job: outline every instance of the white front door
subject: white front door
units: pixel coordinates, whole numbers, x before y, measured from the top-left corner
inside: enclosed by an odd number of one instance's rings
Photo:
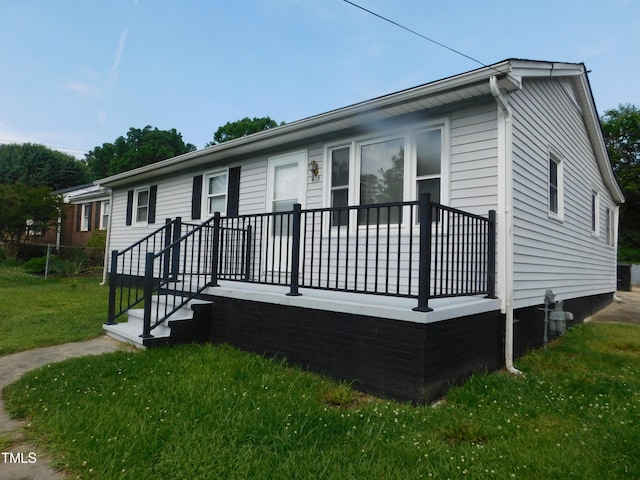
[[[306,151],[303,151],[269,158],[268,170],[267,212],[291,212],[295,203],[304,204],[305,186],[305,167],[307,155]],[[282,275],[288,274],[291,261],[291,239],[290,235],[292,215],[279,215],[273,217],[269,229],[269,245],[266,258],[266,270],[268,275],[274,275],[273,281],[278,282],[287,280]]]

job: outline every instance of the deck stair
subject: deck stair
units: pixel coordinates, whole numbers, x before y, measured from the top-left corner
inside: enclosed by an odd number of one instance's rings
[[[142,338],[144,308],[133,308],[127,311],[127,321],[111,325],[107,324],[103,326],[107,335],[117,340],[128,343],[140,348],[181,343],[192,343],[206,341],[210,338],[211,312],[213,303],[205,300],[193,299],[186,304],[152,330],[152,338]],[[154,325],[156,315],[165,311],[165,306],[174,303],[171,295],[154,296],[152,302],[151,321]]]

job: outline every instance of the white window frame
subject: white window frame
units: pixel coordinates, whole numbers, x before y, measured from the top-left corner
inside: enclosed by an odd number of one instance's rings
[[[547,199],[548,215],[550,219],[562,222],[564,221],[564,158],[555,151],[550,146],[547,157],[546,168],[547,172],[546,179]],[[551,184],[550,167],[551,162],[556,163],[556,176],[557,184],[555,185],[556,191],[556,203],[557,211],[552,210]]]
[[[148,225],[148,221],[150,208],[150,199],[151,189],[149,185],[148,186],[135,189],[134,192],[133,213],[132,211],[133,218],[132,225],[144,226]],[[138,210],[143,206],[138,204],[140,194],[146,191],[147,193],[146,216],[144,220],[138,220]]]
[[[605,210],[606,232],[606,242],[608,246],[614,247],[616,242],[614,234],[615,232],[614,228],[615,218],[613,209],[606,207]]]
[[[360,205],[361,146],[373,144],[400,138],[404,138],[404,159],[403,202],[417,200],[417,183],[419,179],[433,178],[440,177],[440,198],[431,200],[448,206],[450,197],[450,122],[448,118],[438,118],[433,121],[411,126],[411,128],[387,132],[382,132],[378,135],[372,135],[357,137],[347,141],[338,142],[325,145],[324,154],[324,161],[326,173],[324,177],[324,205],[331,207],[331,194],[332,190],[331,179],[331,156],[333,151],[348,147],[350,155],[349,169],[348,205]],[[439,129],[441,132],[441,162],[439,175],[417,176],[417,152],[416,139],[418,134],[426,131]],[[402,228],[406,228],[416,223],[414,218],[410,222],[408,217],[403,215]],[[355,215],[356,211],[351,213],[355,216],[349,221],[350,225],[356,225],[357,221]]]
[[[82,203],[81,206],[81,220],[80,231],[86,232],[90,230],[90,221],[91,203]]]
[[[110,207],[111,205],[110,200],[103,200],[100,204],[100,227],[99,225],[100,230],[107,230],[108,226],[110,214]]]
[[[224,197],[224,210],[220,212],[221,216],[225,216],[228,208],[228,188],[229,174],[228,169],[220,169],[203,174],[202,199],[202,210],[205,214],[206,217],[212,217],[215,212],[209,212],[209,198],[214,197]],[[218,177],[223,175],[226,176],[225,188],[223,194],[209,195],[209,178]]]
[[[599,237],[600,233],[600,196],[598,191],[592,189],[591,194],[591,234],[595,237]]]

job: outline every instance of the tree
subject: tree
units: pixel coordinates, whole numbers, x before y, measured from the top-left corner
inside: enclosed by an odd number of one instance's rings
[[[89,179],[87,167],[85,163],[70,155],[54,150],[42,145],[28,143],[22,144],[0,145],[0,184],[11,184],[19,182],[29,186],[46,186],[56,190],[87,183]]]
[[[86,155],[86,161],[93,179],[99,179],[119,173],[155,163],[159,161],[196,150],[196,146],[184,142],[181,134],[174,129],[168,130],[159,130],[148,125],[142,129],[130,128],[126,136],[120,136],[112,143],[106,143],[95,148]]]
[[[603,133],[614,174],[625,194],[625,203],[621,206],[620,215],[619,260],[636,261],[640,260],[640,110],[636,105],[622,104],[616,109],[607,110],[601,119]]]
[[[246,117],[240,120],[233,122],[228,122],[224,125],[218,128],[214,134],[213,141],[205,146],[209,146],[246,136],[255,133],[273,128],[280,125],[274,120],[267,116],[268,117],[255,117],[252,119]],[[284,121],[279,124],[284,126]]]
[[[0,228],[0,240],[4,245],[8,256],[12,257],[16,256],[27,234],[31,233],[40,235],[57,222],[60,212],[62,201],[61,197],[50,195],[50,189],[46,187],[34,187],[19,183],[13,184],[0,184]]]

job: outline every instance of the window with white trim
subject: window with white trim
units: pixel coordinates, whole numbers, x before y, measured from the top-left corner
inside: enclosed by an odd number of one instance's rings
[[[89,231],[90,227],[91,213],[91,205],[90,203],[89,203],[82,204],[81,222],[81,226],[80,230],[83,231]]]
[[[593,236],[599,236],[599,209],[600,211],[599,204],[599,195],[597,191],[592,191],[591,198],[591,231]]]
[[[213,216],[215,212],[220,212],[221,215],[225,215],[227,208],[228,175],[226,170],[205,175],[204,180],[204,193],[203,197],[205,204],[205,211],[208,216]]]
[[[548,211],[550,217],[559,220],[563,219],[564,206],[563,203],[563,163],[559,157],[553,153],[550,153],[548,159]]]
[[[417,199],[420,193],[430,193],[433,201],[442,202],[442,181],[445,135],[445,123],[438,123],[428,127],[411,130],[392,136],[361,139],[327,148],[327,162],[329,170],[328,201],[331,207],[343,207],[349,205],[362,205],[409,201]],[[360,218],[358,223],[402,224],[401,209],[394,208],[389,210],[381,209],[378,218]],[[332,226],[344,226],[348,224],[348,216],[334,213],[332,219]]]
[[[135,200],[134,213],[135,223],[139,224],[148,222],[149,208],[150,190],[147,186],[147,188],[139,189],[135,191]]]
[[[442,146],[442,128],[421,131],[416,133],[416,178],[417,182],[416,197],[423,193],[430,193],[432,201],[440,202],[441,180]]]
[[[349,195],[350,171],[349,167],[350,163],[350,152],[351,150],[349,146],[335,148],[330,151],[330,168],[331,174],[330,197],[330,203],[331,207],[345,207],[349,205]],[[332,222],[332,226],[346,226],[348,223],[348,212],[343,211],[333,213]]]
[[[105,200],[101,202],[100,213],[100,229],[103,230],[107,229],[109,220],[110,212],[110,200]]]
[[[614,246],[614,226],[613,211],[607,207],[605,212],[606,230],[606,241],[609,246]]]

